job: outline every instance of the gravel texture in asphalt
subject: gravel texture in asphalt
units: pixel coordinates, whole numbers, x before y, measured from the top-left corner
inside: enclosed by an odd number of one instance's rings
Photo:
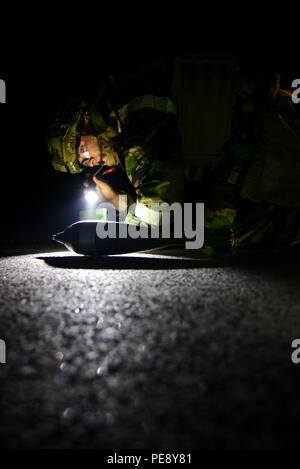
[[[64,251],[0,257],[0,338],[6,342],[6,364],[0,364],[0,443],[5,448],[156,448],[160,449],[227,448],[281,448],[298,446],[300,426],[300,366],[291,361],[291,341],[300,337],[300,285],[299,250],[280,253],[253,253],[228,263],[189,259],[174,253],[137,254],[91,259]]]

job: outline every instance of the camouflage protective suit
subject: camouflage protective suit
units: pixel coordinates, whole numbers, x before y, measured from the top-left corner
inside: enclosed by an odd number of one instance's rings
[[[52,157],[52,165],[56,170],[74,173],[82,172],[85,168],[80,166],[76,154],[76,143],[82,134],[80,130],[84,112],[88,110],[91,125],[99,142],[112,151],[134,187],[136,195],[136,205],[127,216],[126,222],[141,224],[152,224],[154,218],[150,206],[154,203],[163,203],[184,202],[184,169],[183,162],[180,152],[180,135],[178,131],[176,113],[172,100],[166,86],[156,86],[152,76],[162,75],[165,79],[166,73],[163,64],[156,64],[154,67],[140,73],[118,78],[110,76],[96,99],[91,103],[80,100],[74,103],[63,116],[50,127],[48,133],[48,149]],[[157,82],[163,82],[160,76]],[[128,198],[131,203],[133,198]]]
[[[299,184],[300,126],[299,111],[292,105],[291,92],[280,88],[280,75],[275,73],[271,85],[256,78],[241,76],[235,86],[236,104],[231,139],[224,147],[225,158],[221,161],[212,186],[212,196],[206,206],[206,228],[208,232],[221,233],[229,228],[232,233],[232,244],[236,247],[245,247],[261,244],[275,246],[286,243],[296,235],[299,212],[300,188]]]

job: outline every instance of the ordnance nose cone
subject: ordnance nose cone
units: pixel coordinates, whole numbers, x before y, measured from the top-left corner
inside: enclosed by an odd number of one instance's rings
[[[64,232],[60,232],[58,233],[53,235],[52,238],[53,240],[58,242],[64,244]]]

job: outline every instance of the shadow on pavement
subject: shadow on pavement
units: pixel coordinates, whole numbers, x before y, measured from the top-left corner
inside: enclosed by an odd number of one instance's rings
[[[37,257],[37,259],[42,260],[49,266],[58,268],[81,269],[102,269],[125,270],[131,269],[136,270],[148,270],[185,269],[202,268],[211,267],[209,268],[222,267],[233,264],[230,260],[220,259],[193,259],[171,258],[143,257],[135,256],[129,257],[117,256],[81,257],[77,256],[55,257],[48,257]]]

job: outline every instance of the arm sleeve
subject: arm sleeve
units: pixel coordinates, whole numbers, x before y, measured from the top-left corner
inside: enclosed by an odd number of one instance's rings
[[[124,151],[124,159],[126,172],[137,193],[137,200],[134,208],[128,216],[127,221],[133,223],[159,224],[161,219],[157,204],[183,202],[184,198],[185,175],[183,162],[180,151],[180,138],[175,119],[173,115],[146,109],[135,116],[135,120],[131,120],[129,131],[125,132],[125,136],[128,145],[132,145]],[[156,204],[156,209],[152,208],[152,204]]]

